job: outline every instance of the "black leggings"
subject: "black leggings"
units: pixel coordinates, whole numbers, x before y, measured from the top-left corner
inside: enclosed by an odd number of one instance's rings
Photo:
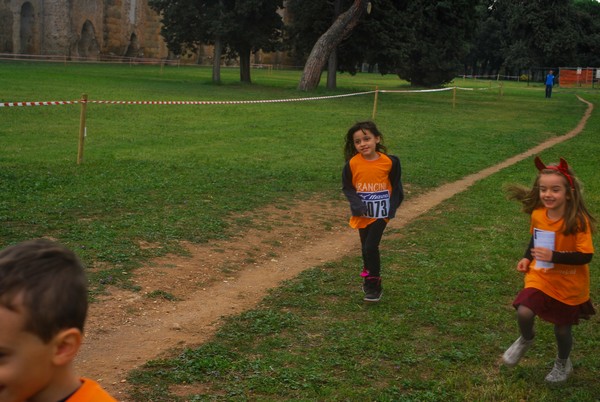
[[[378,219],[366,227],[359,230],[362,249],[362,254],[364,266],[369,272],[369,276],[380,277],[380,258],[379,245],[384,231],[387,225],[386,219]]]

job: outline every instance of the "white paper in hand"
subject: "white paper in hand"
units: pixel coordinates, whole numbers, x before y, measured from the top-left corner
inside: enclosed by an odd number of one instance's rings
[[[534,235],[534,247],[540,247],[547,248],[554,251],[555,245],[555,232],[542,230],[534,228],[533,237]],[[536,268],[554,268],[554,263],[536,260]]]

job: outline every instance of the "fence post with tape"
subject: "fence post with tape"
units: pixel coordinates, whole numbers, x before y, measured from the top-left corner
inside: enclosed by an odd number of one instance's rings
[[[374,102],[372,114],[372,120],[374,120],[376,115],[378,98],[378,92],[379,94],[378,86],[376,86],[374,98]]]
[[[457,88],[455,85],[453,88],[453,109],[455,108],[456,102],[456,94]]]
[[[87,101],[88,97],[87,94],[82,94],[81,103],[80,125],[79,132],[79,143],[78,148],[77,165],[81,164],[83,158],[84,144],[85,137],[86,133],[86,113]]]

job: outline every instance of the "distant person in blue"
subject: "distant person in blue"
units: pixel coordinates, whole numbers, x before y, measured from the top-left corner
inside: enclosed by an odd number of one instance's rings
[[[545,92],[545,97],[547,98],[551,98],[553,85],[554,85],[554,79],[553,70],[549,70],[548,74],[547,74],[545,83],[546,87]]]

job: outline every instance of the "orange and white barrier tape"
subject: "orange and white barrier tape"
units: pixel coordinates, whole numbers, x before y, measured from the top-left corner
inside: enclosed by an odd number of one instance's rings
[[[8,102],[0,103],[0,107],[38,106],[42,106],[63,105],[85,103],[104,104],[117,104],[140,105],[222,105],[245,104],[273,103],[294,102],[331,99],[370,94],[376,92],[374,91],[328,96],[282,99],[258,100],[223,101],[108,101],[104,100],[72,101],[33,102]]]
[[[10,107],[31,106],[49,106],[60,105],[77,104],[81,101],[44,101],[42,102],[0,102],[0,107]]]
[[[59,101],[27,102],[0,102],[0,108],[5,107],[40,106],[44,106],[67,105],[84,103],[101,104],[140,105],[224,105],[247,104],[279,103],[308,101],[332,99],[355,96],[366,95],[379,92],[382,93],[417,93],[438,92],[447,91],[455,89],[462,90],[485,90],[490,88],[473,88],[447,87],[449,88],[413,90],[379,90],[337,95],[327,96],[297,98],[279,99],[255,100],[221,101],[119,101],[97,100]]]

